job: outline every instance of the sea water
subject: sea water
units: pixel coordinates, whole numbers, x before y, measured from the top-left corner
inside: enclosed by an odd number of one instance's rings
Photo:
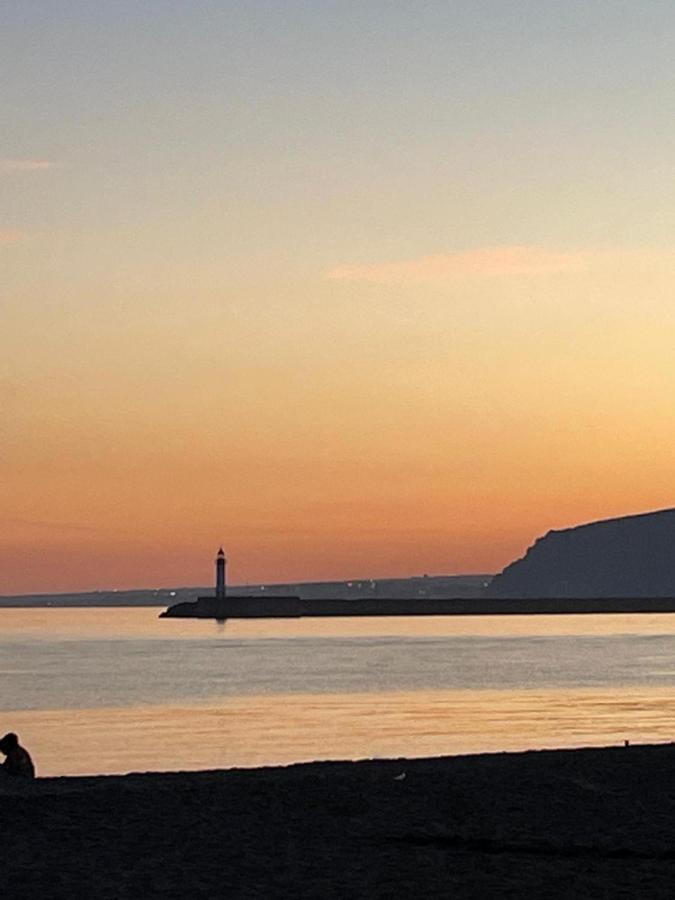
[[[88,608],[0,609],[0,731],[15,730],[33,754],[42,775],[256,766],[314,759],[414,756],[630,742],[669,741],[675,734],[675,615],[424,617],[226,621],[158,619],[160,609],[146,608]]]

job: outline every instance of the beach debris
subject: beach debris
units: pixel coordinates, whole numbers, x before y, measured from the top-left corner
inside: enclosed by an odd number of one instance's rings
[[[403,781],[406,777],[406,772],[403,772],[398,775],[393,777],[395,781]]]

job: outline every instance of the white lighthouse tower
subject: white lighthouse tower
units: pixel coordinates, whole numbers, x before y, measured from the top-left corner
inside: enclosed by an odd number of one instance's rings
[[[225,576],[226,560],[223,548],[221,547],[218,551],[216,559],[216,600],[224,600],[226,595],[226,580]]]

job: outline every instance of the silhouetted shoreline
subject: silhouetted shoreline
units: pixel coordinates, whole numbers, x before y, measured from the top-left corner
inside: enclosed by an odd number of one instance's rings
[[[229,591],[262,598],[272,594],[292,594],[304,599],[345,599],[389,597],[402,598],[431,597],[455,597],[478,598],[493,575],[462,575],[414,576],[407,578],[352,579],[343,581],[323,581],[242,585],[230,585]],[[171,603],[190,602],[209,592],[209,587],[180,586],[150,589],[103,589],[95,591],[60,593],[38,593],[0,596],[0,608],[47,607],[88,607],[165,606]]]
[[[675,508],[602,520],[550,531],[535,541],[522,558],[512,562],[487,585],[485,595],[492,598],[504,597],[508,598],[571,597],[587,598],[624,597],[666,597],[675,594],[675,559],[672,550],[675,539]]]
[[[4,821],[13,824],[3,832],[3,896],[101,897],[385,897],[511,897],[672,896],[675,868],[672,829],[675,818],[675,748],[671,744],[437,758],[301,764],[283,768],[46,779],[28,785],[0,784]]]

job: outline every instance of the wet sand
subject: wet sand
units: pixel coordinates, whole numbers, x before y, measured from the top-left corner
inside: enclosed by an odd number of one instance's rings
[[[307,898],[672,897],[675,889],[675,745],[661,745],[424,759],[304,764],[280,768],[37,780],[24,786],[0,781],[2,836],[1,884],[3,898],[124,898],[159,897]]]

